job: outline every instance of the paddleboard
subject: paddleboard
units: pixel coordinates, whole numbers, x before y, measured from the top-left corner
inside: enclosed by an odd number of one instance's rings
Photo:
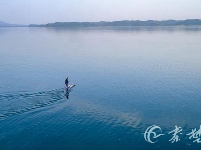
[[[66,86],[65,88],[65,92],[69,92],[68,93],[72,91],[73,87],[75,87],[75,84],[69,84],[68,87],[68,91],[66,90]]]

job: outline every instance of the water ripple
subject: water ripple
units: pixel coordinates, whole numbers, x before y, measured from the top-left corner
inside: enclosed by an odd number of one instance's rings
[[[7,117],[11,117],[11,116],[20,114],[34,110],[40,108],[48,106],[53,104],[63,99],[64,97],[64,95],[63,88],[59,89],[55,89],[50,91],[42,91],[34,93],[10,93],[0,94],[0,104],[1,102],[0,111],[0,120],[6,119]]]

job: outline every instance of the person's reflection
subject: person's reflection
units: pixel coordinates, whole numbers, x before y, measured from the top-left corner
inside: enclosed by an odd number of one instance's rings
[[[69,92],[66,92],[66,98],[69,99]]]

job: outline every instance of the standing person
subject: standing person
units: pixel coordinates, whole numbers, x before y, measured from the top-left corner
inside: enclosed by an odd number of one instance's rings
[[[68,84],[69,80],[68,82],[68,76],[65,81],[66,89],[67,93],[68,91]]]

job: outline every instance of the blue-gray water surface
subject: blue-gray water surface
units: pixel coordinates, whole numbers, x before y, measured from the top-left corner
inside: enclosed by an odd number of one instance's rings
[[[73,29],[57,28],[25,28],[0,28],[0,150],[119,150],[144,150],[151,149],[166,150],[180,149],[185,150],[201,148],[200,137],[201,111],[201,27],[149,27],[121,28],[77,28]],[[69,76],[69,81],[76,85],[67,100],[64,91],[64,79]],[[158,127],[149,134],[143,134],[150,126]],[[191,138],[189,134],[195,127],[198,132]],[[177,127],[182,130],[174,135],[172,131]],[[155,138],[154,134],[165,134]]]

